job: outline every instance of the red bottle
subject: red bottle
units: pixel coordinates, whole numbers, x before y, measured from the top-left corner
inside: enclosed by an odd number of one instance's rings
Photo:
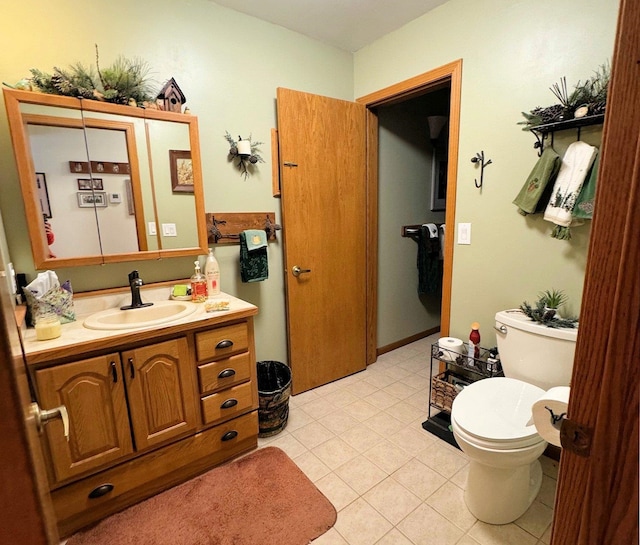
[[[478,322],[471,323],[471,331],[469,337],[470,342],[473,343],[474,349],[474,358],[479,358],[480,354],[480,346],[481,338],[479,330],[480,326]]]

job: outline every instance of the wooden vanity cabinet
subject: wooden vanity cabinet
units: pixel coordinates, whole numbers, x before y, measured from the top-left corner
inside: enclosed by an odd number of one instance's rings
[[[256,447],[258,431],[258,402],[253,325],[252,317],[207,325],[201,322],[175,330],[165,329],[160,337],[148,335],[146,343],[138,339],[109,343],[113,348],[106,353],[73,361],[73,352],[67,349],[62,360],[42,359],[31,369],[40,409],[51,409],[64,404],[69,415],[70,431],[68,440],[64,437],[62,420],[58,419],[47,421],[43,444],[49,461],[52,498],[61,536],[66,536],[87,525]]]

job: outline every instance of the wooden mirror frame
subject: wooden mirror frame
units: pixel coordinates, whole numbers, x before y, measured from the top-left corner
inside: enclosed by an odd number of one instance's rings
[[[197,117],[191,115],[119,105],[98,101],[10,89],[3,89],[5,104],[25,209],[26,220],[35,268],[40,269],[90,265],[206,254],[208,250],[198,126]],[[153,120],[174,122],[188,125],[193,171],[193,192],[195,204],[195,216],[198,246],[172,249],[162,249],[159,239],[159,250],[142,250],[137,252],[106,254],[61,258],[50,258],[44,223],[41,219],[38,197],[34,182],[35,170],[28,136],[26,119],[20,108],[21,103],[58,107],[85,112],[97,112]],[[133,138],[128,145],[132,166],[131,173],[132,182],[137,173],[138,182],[133,184],[134,201],[141,199],[139,174],[136,155],[131,155],[136,146]],[[144,229],[144,218],[137,218],[138,230]],[[157,226],[157,204],[154,197],[153,207]],[[153,175],[151,185],[153,194]],[[158,239],[161,234],[158,228]]]

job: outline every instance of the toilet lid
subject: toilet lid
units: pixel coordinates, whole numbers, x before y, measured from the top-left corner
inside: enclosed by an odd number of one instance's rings
[[[544,394],[544,390],[536,386],[511,378],[497,377],[478,381],[464,388],[454,399],[451,416],[457,426],[469,435],[477,438],[484,442],[496,442],[504,448],[518,448],[528,446],[543,441],[533,424],[527,425],[531,420],[533,404]],[[494,448],[501,448],[498,444]]]

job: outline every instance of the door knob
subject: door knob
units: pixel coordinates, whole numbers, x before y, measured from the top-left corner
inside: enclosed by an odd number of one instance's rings
[[[311,269],[302,269],[298,266],[297,265],[292,267],[292,272],[293,276],[298,277],[302,274],[311,272]]]
[[[69,418],[67,409],[64,405],[48,410],[42,410],[36,402],[30,404],[31,413],[34,418],[38,432],[41,433],[44,425],[50,420],[58,417],[62,419],[64,434],[65,438],[69,441]]]

